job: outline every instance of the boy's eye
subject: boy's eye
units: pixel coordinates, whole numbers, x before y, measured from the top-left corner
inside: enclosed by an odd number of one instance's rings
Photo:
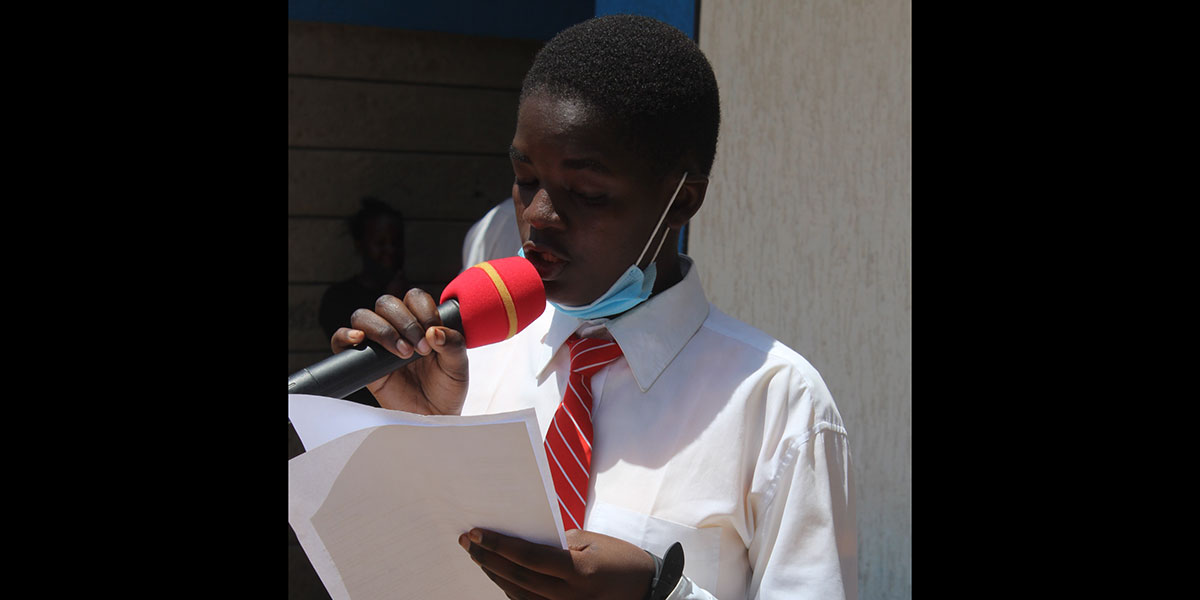
[[[607,195],[602,193],[592,195],[569,189],[565,190],[570,196],[583,203],[593,205],[602,204],[607,201]],[[540,182],[536,179],[523,180],[519,178],[514,178],[514,182],[518,187],[527,190],[540,188]]]
[[[588,204],[602,204],[607,198],[606,194],[591,195],[587,195],[573,190],[571,193],[576,199]]]

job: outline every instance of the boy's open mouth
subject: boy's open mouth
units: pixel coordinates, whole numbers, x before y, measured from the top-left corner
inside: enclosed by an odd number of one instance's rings
[[[532,242],[526,242],[522,248],[524,255],[536,269],[543,280],[551,280],[557,277],[569,261],[557,253],[544,246],[540,246]]]

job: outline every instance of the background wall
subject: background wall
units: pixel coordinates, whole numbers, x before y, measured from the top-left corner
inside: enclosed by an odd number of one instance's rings
[[[288,21],[288,190],[289,374],[329,354],[329,341],[315,320],[321,295],[330,284],[351,277],[361,269],[345,220],[359,209],[362,196],[374,196],[401,210],[406,217],[407,280],[437,296],[460,269],[461,243],[469,226],[510,193],[512,176],[507,150],[515,123],[516,100],[521,80],[541,42],[341,24]]]
[[[836,399],[850,434],[857,490],[860,595],[862,599],[911,599],[911,387],[911,202],[911,0],[753,0],[704,0],[700,14],[699,43],[714,66],[722,95],[723,120],[716,163],[705,205],[692,223],[688,253],[697,259],[710,300],[724,310],[770,333],[808,358],[822,374]]]

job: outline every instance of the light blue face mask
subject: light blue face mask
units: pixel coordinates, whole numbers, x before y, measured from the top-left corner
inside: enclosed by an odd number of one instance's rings
[[[653,289],[657,274],[655,261],[667,236],[664,232],[655,253],[645,271],[638,267],[672,205],[687,176],[685,172],[645,247],[635,263],[628,268],[610,287],[608,291],[586,306],[568,306],[549,302],[563,313],[585,320],[614,315],[627,311],[648,299]],[[518,254],[524,256],[523,251]]]

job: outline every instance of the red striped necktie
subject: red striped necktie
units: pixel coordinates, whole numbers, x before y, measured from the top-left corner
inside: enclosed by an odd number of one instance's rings
[[[591,376],[622,355],[620,348],[613,340],[581,338],[574,333],[566,342],[570,350],[570,369],[567,388],[562,402],[556,412],[546,436],[545,445],[565,530],[582,528],[588,491],[593,436],[591,411],[592,407]]]

